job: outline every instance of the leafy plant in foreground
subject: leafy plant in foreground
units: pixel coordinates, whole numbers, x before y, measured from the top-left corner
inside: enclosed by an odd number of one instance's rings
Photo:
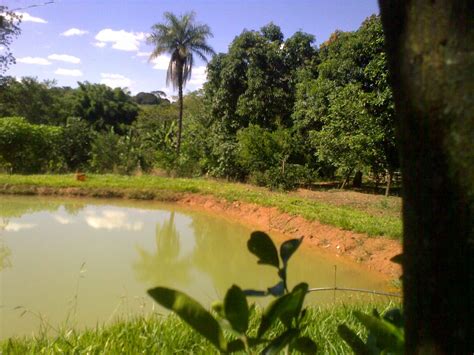
[[[309,337],[301,335],[307,327],[305,320],[306,311],[303,307],[305,297],[309,290],[308,283],[300,283],[290,291],[287,284],[287,269],[289,260],[301,244],[303,238],[288,240],[281,244],[279,252],[269,236],[265,232],[258,231],[252,233],[247,245],[249,251],[258,257],[258,264],[274,266],[281,281],[265,290],[242,289],[234,284],[227,292],[223,302],[217,301],[212,304],[214,315],[195,300],[182,292],[167,288],[159,287],[148,290],[149,295],[162,306],[174,312],[185,322],[214,345],[219,351],[229,353],[240,351],[247,351],[258,346],[263,347],[262,354],[275,354],[284,349],[291,351],[295,350],[307,354],[317,353],[317,346]],[[403,352],[404,346],[403,317],[399,309],[391,309],[382,318],[375,309],[371,315],[355,311],[354,316],[370,331],[366,343],[344,323],[338,327],[338,333],[348,344],[356,354],[398,354]],[[270,295],[276,297],[265,309],[259,322],[256,336],[249,335],[249,321],[252,310],[247,301],[247,296],[267,296]],[[268,332],[278,321],[282,324],[284,329],[274,337],[268,337]],[[222,329],[228,329],[235,339],[227,340]]]
[[[301,336],[304,325],[303,320],[306,312],[303,308],[304,299],[308,291],[308,284],[304,283],[298,284],[289,292],[286,278],[288,262],[301,243],[302,239],[292,239],[284,242],[280,247],[279,253],[269,236],[263,232],[253,232],[247,244],[249,251],[259,258],[258,263],[270,265],[278,269],[279,283],[265,291],[255,290],[243,290],[234,284],[227,292],[223,302],[215,302],[212,307],[217,317],[214,316],[196,301],[182,292],[162,287],[157,287],[148,291],[151,297],[161,305],[174,312],[187,323],[208,340],[221,352],[247,351],[259,345],[264,345],[263,354],[274,354],[285,348],[297,350],[303,353],[311,354],[316,353],[317,346],[309,337]],[[260,320],[256,337],[252,337],[248,334],[251,309],[247,301],[247,296],[265,296],[272,295],[278,297],[266,307]],[[265,337],[269,329],[275,324],[278,319],[283,325],[285,330],[273,338]],[[230,341],[224,338],[223,327],[229,329],[237,338]]]

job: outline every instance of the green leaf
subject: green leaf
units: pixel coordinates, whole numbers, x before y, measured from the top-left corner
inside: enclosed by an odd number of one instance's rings
[[[302,283],[294,287],[291,293],[285,295],[271,302],[265,310],[263,314],[257,336],[260,337],[271,327],[275,320],[279,318],[287,328],[291,328],[291,321],[298,316],[301,310],[304,299],[308,289],[308,285],[306,283]]]
[[[316,354],[317,352],[317,346],[311,338],[304,336],[306,337],[301,337],[296,339],[291,345],[293,349],[298,351],[304,354]]]
[[[247,331],[249,320],[249,310],[247,300],[245,295],[241,289],[238,286],[234,285],[227,291],[224,301],[224,307],[225,315],[234,330],[242,334],[243,334]]]
[[[277,354],[286,346],[296,337],[299,335],[299,331],[296,329],[289,329],[283,333],[272,341],[262,352],[262,354],[266,355],[270,355]]]
[[[286,265],[288,261],[293,254],[298,248],[302,242],[303,238],[302,236],[300,239],[293,239],[286,241],[280,245],[280,255],[284,265]]]
[[[282,322],[289,328],[291,324],[292,319],[296,319],[300,314],[303,306],[304,300],[309,288],[308,284],[304,283],[300,283],[294,287],[290,294],[292,295],[291,302],[288,302],[287,309],[282,312],[279,317]]]
[[[338,325],[338,332],[341,337],[351,348],[356,355],[371,355],[369,350],[362,340],[358,337],[356,333],[349,328],[344,324]]]
[[[354,311],[354,316],[375,336],[377,340],[377,344],[381,346],[385,350],[395,351],[398,352],[403,352],[404,346],[404,337],[403,332],[394,325],[384,320],[363,313],[358,311]]]
[[[176,313],[180,318],[191,326],[195,330],[207,339],[221,351],[226,351],[227,344],[221,328],[215,318],[195,300],[183,293],[172,289],[161,287],[157,287],[146,292],[158,303],[164,307]]]
[[[211,305],[211,309],[221,318],[225,318],[224,307],[223,303],[220,301],[214,301]]]
[[[265,232],[257,231],[252,233],[250,238],[247,244],[248,250],[259,258],[258,263],[261,264],[265,264],[273,266],[279,269],[279,264],[278,253],[276,248],[273,242],[269,236]]]

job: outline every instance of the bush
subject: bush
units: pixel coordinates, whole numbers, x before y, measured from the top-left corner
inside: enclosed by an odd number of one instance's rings
[[[65,165],[63,159],[60,148],[63,131],[61,127],[31,124],[27,122],[25,118],[19,117],[8,117],[0,119],[0,167],[12,173],[38,173],[64,170]]]
[[[129,129],[125,135],[117,135],[112,128],[108,131],[95,133],[91,147],[91,161],[90,165],[92,170],[99,173],[105,173],[110,172],[122,174],[130,174],[142,170],[147,170],[151,167],[150,163],[151,153],[142,147],[141,142],[137,134],[133,129]]]
[[[73,117],[75,118],[69,118],[66,125],[63,130],[61,144],[60,148],[67,170],[72,171],[80,169],[83,170],[87,169],[88,163],[90,158],[92,138],[92,131],[88,123],[81,119]]]

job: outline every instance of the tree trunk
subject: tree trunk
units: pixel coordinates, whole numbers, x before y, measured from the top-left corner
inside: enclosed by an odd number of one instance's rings
[[[183,72],[182,67],[181,65],[181,70],[178,70],[178,92],[179,110],[178,127],[177,148],[177,157],[179,157],[180,153],[181,141],[182,133],[182,129],[183,107]]]
[[[397,115],[397,136],[401,154],[404,235],[403,246],[404,297],[406,352],[431,354],[442,353],[468,354],[474,352],[474,104],[474,0],[380,0],[382,18],[386,39],[387,52]]]
[[[344,180],[343,181],[343,182],[340,187],[341,190],[345,188],[346,185],[349,181],[351,175],[354,169],[350,169],[346,175]]]
[[[390,190],[393,178],[393,172],[389,170],[387,173],[387,183],[385,191],[385,195],[387,198],[390,194]]]
[[[362,186],[362,176],[363,176],[362,172],[358,170],[355,174],[352,183],[352,187],[355,188],[361,188]]]

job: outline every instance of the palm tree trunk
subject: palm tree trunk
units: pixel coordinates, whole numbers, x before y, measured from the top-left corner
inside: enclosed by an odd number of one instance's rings
[[[178,127],[177,148],[177,157],[179,157],[180,153],[181,141],[182,133],[182,129],[183,107],[183,72],[182,67],[181,65],[181,70],[179,70],[178,87],[178,92],[179,110]]]

